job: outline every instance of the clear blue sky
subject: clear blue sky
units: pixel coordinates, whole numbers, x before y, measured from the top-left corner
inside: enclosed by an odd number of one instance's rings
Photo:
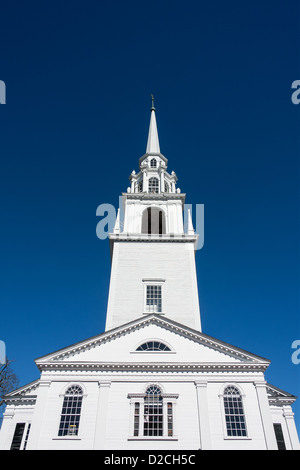
[[[177,173],[181,190],[187,193],[187,203],[205,205],[205,246],[196,254],[203,332],[272,360],[265,378],[277,387],[300,396],[299,367],[291,362],[291,343],[299,337],[299,107],[291,103],[291,83],[299,78],[299,9],[296,1],[216,1],[212,2],[180,1],[73,2],[5,1],[1,6],[0,77],[7,85],[7,105],[0,105],[1,205],[1,338],[6,344],[8,357],[14,360],[14,368],[22,385],[38,378],[35,358],[102,332],[104,328],[110,271],[109,243],[96,238],[96,209],[101,202],[117,205],[119,194],[127,189],[129,173],[138,169],[138,160],[145,152],[150,113],[150,94],[154,92],[161,150],[169,160],[169,170]],[[299,429],[300,407],[298,403],[294,408]]]

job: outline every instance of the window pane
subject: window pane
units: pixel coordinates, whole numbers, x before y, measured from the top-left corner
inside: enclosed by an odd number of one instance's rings
[[[168,403],[167,406],[167,414],[168,432],[168,436],[173,436],[173,414],[172,403]]]
[[[82,390],[79,386],[76,385],[69,387],[65,395],[62,408],[60,424],[58,434],[59,436],[70,435],[77,435],[79,426],[80,417],[82,402]]]
[[[225,389],[224,394],[224,405],[225,419],[227,431],[227,436],[245,436],[247,435],[245,419],[242,401],[242,398],[237,388],[230,386]]]
[[[274,429],[277,443],[278,449],[279,450],[286,450],[282,428],[281,424],[279,423],[274,423]]]
[[[137,351],[170,351],[170,348],[163,343],[155,341],[149,341],[145,343],[144,343],[137,348]]]
[[[148,187],[149,193],[158,193],[159,191],[159,182],[158,178],[150,178],[148,183]]]
[[[161,312],[162,310],[162,297],[161,286],[149,285],[151,286],[147,286],[146,297],[146,311],[149,312]]]
[[[144,400],[144,436],[163,436],[163,406],[162,400],[161,393],[160,389],[156,386],[149,386],[146,392],[146,396]]]
[[[139,434],[139,421],[140,405],[139,403],[135,403],[134,416],[134,436],[138,436]]]
[[[16,425],[14,434],[10,450],[20,450],[22,439],[25,427],[25,423],[17,423]]]

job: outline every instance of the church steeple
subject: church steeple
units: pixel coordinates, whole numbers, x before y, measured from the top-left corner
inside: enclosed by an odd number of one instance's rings
[[[146,153],[139,159],[139,172],[133,171],[129,177],[131,184],[126,193],[122,193],[121,208],[118,212],[114,229],[109,235],[112,259],[112,270],[107,315],[106,330],[113,328],[152,312],[163,315],[177,322],[201,331],[200,313],[198,299],[194,249],[197,243],[198,237],[193,228],[191,214],[188,214],[188,219],[184,222],[185,207],[185,195],[176,187],[177,177],[175,172],[167,172],[168,160],[160,151],[153,96]]]

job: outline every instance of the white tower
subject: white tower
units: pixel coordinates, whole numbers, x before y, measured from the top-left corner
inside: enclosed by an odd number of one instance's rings
[[[200,331],[201,327],[195,261],[195,247],[198,237],[193,228],[190,215],[186,210],[187,226],[185,232],[183,217],[185,197],[176,187],[177,179],[175,172],[168,173],[167,168],[168,160],[160,151],[154,103],[152,98],[151,117],[146,152],[139,160],[139,173],[133,171],[130,176],[131,185],[123,195],[121,211],[125,215],[121,218],[119,210],[113,233],[109,235],[111,245],[112,261],[110,286],[106,324],[106,331],[151,313],[155,313]]]

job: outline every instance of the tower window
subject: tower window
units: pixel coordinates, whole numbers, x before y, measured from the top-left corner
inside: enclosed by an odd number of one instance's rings
[[[81,388],[77,385],[73,385],[68,388],[65,394],[62,408],[60,424],[58,434],[59,436],[72,435],[78,435],[78,431],[81,412],[82,401],[83,393]]]
[[[169,191],[169,184],[166,182],[165,181],[164,188],[165,192],[168,193]]]
[[[226,428],[227,432],[227,436],[247,436],[245,418],[242,400],[241,394],[237,388],[233,386],[228,386],[225,390],[223,395],[225,416]]]
[[[162,312],[162,286],[160,285],[147,285],[146,288],[146,312],[153,313],[158,313]]]
[[[150,167],[152,168],[156,168],[157,166],[157,162],[155,158],[152,158],[150,161]]]
[[[153,177],[149,179],[148,185],[148,189],[149,193],[159,193],[159,182],[158,178]]]
[[[165,215],[163,211],[156,207],[149,207],[144,210],[142,218],[142,233],[151,234],[165,234],[166,230]]]
[[[138,184],[138,192],[143,192],[143,181],[140,181]]]

